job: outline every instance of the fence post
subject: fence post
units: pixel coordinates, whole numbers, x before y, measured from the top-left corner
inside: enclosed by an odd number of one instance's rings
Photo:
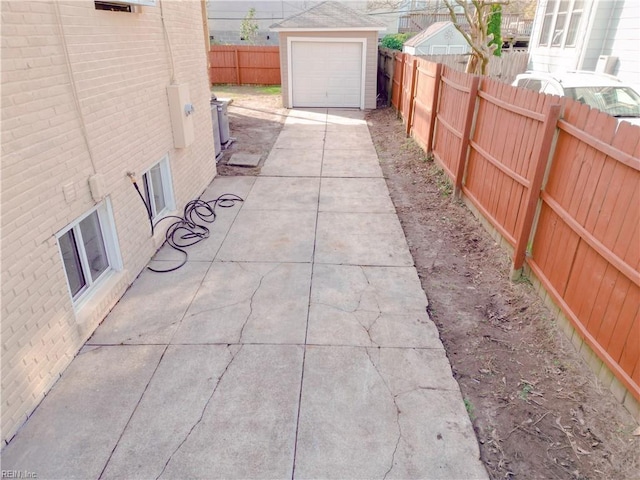
[[[239,51],[236,47],[234,50],[235,56],[236,71],[236,75],[237,85],[241,85],[241,78],[239,60]]]
[[[397,55],[401,55],[400,58],[400,77],[398,86],[399,88],[398,100],[397,111],[396,109],[397,114],[397,118],[400,118],[401,114],[402,106],[402,102],[404,87],[404,68],[405,58],[406,58],[404,54],[394,54],[394,63]],[[393,94],[393,88],[392,90],[392,96]]]
[[[413,121],[414,105],[414,99],[416,86],[417,74],[417,59],[412,57],[411,73],[410,77],[411,87],[410,85],[409,95],[408,110],[406,118],[406,128],[405,132],[408,138],[410,135]]]
[[[469,95],[462,134],[461,143],[456,166],[454,182],[454,192],[456,197],[460,198],[461,194],[462,184],[464,172],[468,156],[468,149],[470,140],[471,130],[475,114],[480,77],[474,75],[469,91]]]
[[[436,117],[439,101],[439,90],[443,66],[443,65],[437,62],[433,80],[433,93],[430,108],[430,112],[427,143],[426,148],[428,154],[432,152]]]
[[[561,104],[555,103],[550,105],[543,122],[543,136],[537,147],[534,157],[534,171],[530,186],[526,193],[524,217],[519,231],[515,232],[516,242],[513,257],[513,263],[511,273],[511,278],[516,279],[520,276],[521,270],[525,259],[526,249],[532,230],[534,216],[539,199],[544,175],[549,160],[554,137],[561,109]]]

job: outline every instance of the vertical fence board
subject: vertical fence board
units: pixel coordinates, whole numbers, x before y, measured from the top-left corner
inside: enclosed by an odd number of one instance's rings
[[[230,83],[234,84],[277,85],[281,84],[280,69],[279,46],[222,45],[211,45],[209,53],[209,76],[211,84],[225,84]]]

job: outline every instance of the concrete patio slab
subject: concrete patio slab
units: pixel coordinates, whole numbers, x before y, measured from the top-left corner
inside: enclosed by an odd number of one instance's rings
[[[303,350],[301,346],[243,345],[235,354],[208,402],[201,411],[201,418],[186,437],[182,437],[180,446],[166,461],[166,467],[160,479],[264,479],[269,478],[280,479],[291,478],[293,463]]]
[[[436,328],[426,312],[427,300],[413,267],[369,267],[319,264],[315,266],[307,340],[309,344],[324,345],[340,345],[435,348],[442,348]]]
[[[161,473],[166,462],[179,447],[190,431],[198,422],[223,374],[240,346],[216,345],[201,345],[199,346],[169,346],[160,363],[134,414],[126,428],[101,478],[105,479],[140,478],[157,478]]]
[[[201,199],[207,201],[213,200],[226,193],[237,195],[244,199],[248,194],[255,183],[256,177],[252,176],[245,176],[227,177],[217,176],[211,184],[205,190],[201,196]],[[237,206],[240,207],[241,203]]]
[[[315,262],[320,263],[357,265],[400,266],[413,266],[413,259],[408,248],[399,220],[395,214],[371,213],[351,213],[319,212],[318,217]]]
[[[172,341],[175,344],[220,343],[283,343],[304,344],[311,277],[311,263],[299,264],[214,262],[193,302],[189,308]]]
[[[260,177],[256,181],[250,193],[246,198],[243,207],[244,210],[273,210],[296,211],[316,211],[318,207],[318,201],[320,185],[320,178],[286,177]]]
[[[169,273],[160,273],[144,270],[116,305],[109,315],[108,320],[103,322],[88,341],[88,345],[151,344],[167,344],[173,335],[180,321],[195,295],[210,265],[202,262],[189,262],[180,269]],[[165,268],[167,262],[155,262],[157,268]]]
[[[2,450],[2,471],[32,472],[39,479],[98,479],[159,362],[164,346],[147,345],[142,346],[119,346],[85,347],[73,361],[12,442]]]
[[[327,177],[383,177],[375,149],[372,146],[369,148],[346,150],[340,150],[326,149],[323,158],[322,176]]]
[[[386,349],[341,347],[309,347],[306,354],[301,402],[295,473],[296,479],[415,478],[486,478],[486,473],[478,458],[478,447],[458,389],[444,390],[437,385],[438,379],[425,379],[432,360],[441,368],[444,360],[428,355],[420,357],[404,349],[388,357]],[[403,389],[399,390],[399,382],[390,382],[396,375],[404,380]],[[403,357],[401,363],[393,364],[394,356]],[[455,458],[467,460],[458,463]]]
[[[244,153],[239,152],[233,154],[227,163],[228,165],[237,166],[254,167],[258,165],[261,159],[261,155]]]
[[[188,248],[188,261],[206,261],[211,262],[214,258],[228,232],[230,227],[244,202],[237,202],[232,206],[226,209],[216,205],[216,220],[212,223],[203,222],[210,231],[210,237]],[[240,176],[238,177],[217,177],[207,189],[201,194],[200,199],[204,201],[212,201],[225,194],[234,194],[245,200],[257,177],[249,176]],[[185,259],[183,254],[165,244],[158,251],[153,258],[154,260],[178,263]],[[170,264],[166,264],[167,269]]]
[[[323,149],[306,149],[302,150],[296,149],[273,149],[266,160],[264,165],[261,170],[261,175],[266,176],[298,176],[319,177],[322,167]]]
[[[436,329],[425,310],[428,304],[388,193],[363,115],[360,110],[292,109],[282,131],[281,144],[296,147],[271,149],[259,177],[217,177],[201,197],[211,201],[223,193],[234,193],[246,200],[228,209],[220,209],[210,238],[189,250],[189,262],[174,273],[158,274],[145,270],[118,303],[23,428],[2,453],[2,469],[36,473],[39,478],[148,478],[239,479],[486,478],[473,430]],[[182,257],[162,248],[151,265],[166,267]],[[325,133],[334,145],[325,144]]]
[[[385,194],[386,184],[383,178],[323,178],[321,186],[319,212],[346,212],[395,213],[395,208],[389,195]]]
[[[364,125],[366,124],[364,111],[352,109],[328,109],[326,120],[328,126],[333,125]]]
[[[296,131],[290,135],[286,135],[288,131],[280,135],[273,146],[274,149],[296,149],[303,150],[308,148],[313,149],[323,149],[325,141],[324,137],[325,133],[324,131],[310,131],[300,132]]]
[[[285,126],[290,125],[310,125],[319,124],[326,125],[327,115],[327,108],[306,108],[304,109],[296,109],[290,111],[285,120]]]
[[[372,152],[375,154],[375,148],[372,143],[370,135],[368,132],[360,131],[358,132],[338,130],[329,130],[326,132],[325,143],[325,150],[362,150]]]
[[[268,260],[274,262],[311,262],[314,244],[316,216],[315,212],[241,210],[231,228],[216,257],[216,261],[261,261]]]

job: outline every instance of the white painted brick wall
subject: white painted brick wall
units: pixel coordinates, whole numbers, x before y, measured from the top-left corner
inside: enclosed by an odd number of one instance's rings
[[[145,211],[125,172],[142,172],[168,154],[178,209],[201,193],[215,174],[215,159],[210,117],[208,84],[200,2],[162,2],[174,64],[176,82],[188,84],[194,110],[195,142],[186,149],[174,150],[166,90],[171,81],[171,66],[162,26],[159,7],[142,7],[138,13],[96,11],[93,0],[60,0],[60,18],[56,13],[54,1],[9,0],[0,2],[2,17],[2,108],[1,184],[2,298],[1,349],[2,361],[2,441],[10,439],[57,379],[93,331],[154,253]],[[124,268],[120,280],[112,282],[94,311],[75,312],[70,299],[55,234],[94,206],[88,186],[88,177],[94,173],[90,153],[97,171],[104,176],[106,191],[111,199]],[[62,27],[91,151],[83,138],[80,115],[76,107],[61,35]],[[67,203],[62,188],[70,183],[76,198]]]

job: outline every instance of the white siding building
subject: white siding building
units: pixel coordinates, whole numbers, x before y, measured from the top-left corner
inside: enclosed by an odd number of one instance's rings
[[[529,69],[548,72],[574,70],[595,70],[616,75],[622,80],[636,86],[640,86],[640,2],[625,0],[541,0],[537,8],[530,45],[530,58]]]

